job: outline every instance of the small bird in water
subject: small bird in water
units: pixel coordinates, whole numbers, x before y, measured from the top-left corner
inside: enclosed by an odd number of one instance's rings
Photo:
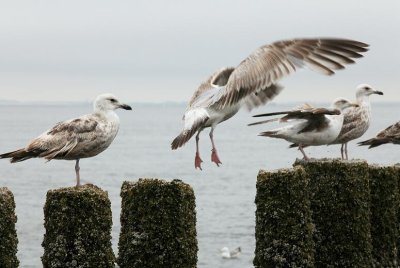
[[[227,259],[231,259],[238,258],[240,256],[241,252],[241,247],[237,247],[237,248],[231,251],[230,251],[228,247],[224,247],[220,249],[221,255],[222,258]]]
[[[327,38],[317,38],[313,39],[295,39],[276,42],[260,47],[246,58],[236,67],[227,67],[216,72],[200,85],[193,95],[183,117],[184,127],[180,134],[172,142],[170,147],[174,150],[182,146],[196,134],[196,151],[194,165],[201,170],[201,160],[199,150],[199,134],[205,128],[212,128],[209,134],[212,146],[211,159],[218,167],[221,163],[216,147],[213,134],[217,125],[235,115],[243,106],[250,110],[266,103],[271,100],[281,92],[282,88],[276,82],[294,72],[299,68],[307,67],[314,71],[327,75],[333,75],[335,70],[343,69],[344,65],[354,63],[353,59],[362,57],[361,53],[366,52],[368,45],[364,43],[352,40]]]
[[[78,118],[57,123],[54,127],[48,130],[33,140],[24,148],[11,152],[1,154],[0,158],[10,158],[11,163],[18,162],[37,157],[44,158],[49,161],[54,159],[75,160],[76,186],[80,186],[79,161],[82,158],[86,158],[95,156],[108,148],[117,134],[120,122],[118,116],[113,110],[120,108],[127,110],[133,110],[129,105],[120,103],[114,95],[110,94],[104,94],[97,97],[94,102],[94,111],[92,114],[84,115]]]
[[[360,145],[369,145],[369,148],[373,148],[381,145],[384,144],[390,143],[395,144],[400,144],[400,121],[398,122],[393,124],[378,133],[376,137],[357,143]]]
[[[280,115],[286,115],[282,117],[253,123],[248,125],[253,125],[275,121],[284,122],[282,123],[290,122],[289,124],[283,127],[269,131],[262,132],[258,136],[263,136],[283,139],[296,144],[303,155],[305,160],[309,160],[309,158],[304,151],[303,148],[309,146],[327,145],[334,141],[338,136],[342,127],[344,117],[342,111],[349,107],[358,107],[358,104],[349,101],[345,99],[340,98],[333,101],[331,108],[315,108],[309,105],[305,105],[299,109],[288,111],[269,113],[256,115],[253,117],[258,117]]]

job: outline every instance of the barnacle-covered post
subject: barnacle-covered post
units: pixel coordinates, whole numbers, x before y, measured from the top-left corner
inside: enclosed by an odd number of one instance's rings
[[[400,203],[399,202],[399,191],[400,167],[389,166],[385,167],[374,165],[370,165],[369,170],[371,193],[371,223],[372,251],[372,255],[374,263],[374,267],[397,267],[398,263],[398,256],[397,245],[399,238],[399,225],[398,212]]]
[[[96,186],[90,185],[83,185],[85,186],[64,188],[48,191],[44,211],[45,221],[44,225],[46,230],[43,241],[44,253],[42,257],[43,267],[115,267],[115,257],[111,245],[111,235],[112,221],[111,204],[107,193]]]
[[[156,179],[141,179],[136,182],[124,182],[121,191],[122,202],[121,221],[121,230],[119,242],[119,250],[118,265],[122,268],[162,267],[179,268],[189,268],[197,266],[197,254],[198,248],[196,234],[196,223],[195,200],[193,189],[188,185],[178,180],[174,180],[170,182]]]
[[[313,231],[313,226],[311,218],[310,201],[309,179],[302,167],[296,167],[293,169],[281,170],[270,172],[261,170],[258,175],[257,182],[257,192],[255,201],[257,209],[256,212],[256,246],[254,262],[255,267],[314,267],[314,244],[312,235]]]
[[[14,268],[19,266],[19,262],[16,255],[17,253],[17,247],[18,241],[15,226],[17,219],[15,212],[15,206],[14,197],[12,193],[8,188],[4,187],[0,187],[0,267]]]
[[[372,247],[371,242],[370,205],[369,169],[366,162],[362,161],[345,161],[328,159],[324,160],[299,161],[294,164],[303,166],[310,180],[311,200],[311,207],[313,220],[316,230],[314,234],[314,240],[316,244],[315,259],[315,267],[371,267],[372,258],[371,255]]]

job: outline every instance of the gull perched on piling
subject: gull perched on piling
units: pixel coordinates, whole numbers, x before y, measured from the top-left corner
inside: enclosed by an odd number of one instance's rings
[[[369,96],[373,94],[383,95],[383,92],[376,90],[369,85],[365,84],[361,84],[357,87],[356,94],[356,103],[360,106],[356,107],[351,107],[344,110],[343,113],[344,117],[343,124],[341,131],[338,137],[330,144],[341,144],[341,158],[347,160],[348,156],[347,143],[352,140],[356,139],[362,136],[368,129],[370,125],[371,117],[371,107],[369,99]],[[292,144],[289,148],[298,147],[298,144]]]
[[[395,144],[400,144],[400,121],[396,123],[379,132],[376,136],[376,137],[357,143],[360,145],[369,145],[369,148],[373,148],[381,145],[384,144],[390,143]]]
[[[216,72],[203,82],[194,93],[183,116],[184,126],[182,131],[173,141],[170,147],[174,150],[182,146],[196,134],[196,143],[195,168],[201,169],[202,160],[199,153],[199,135],[204,128],[211,127],[210,136],[212,147],[211,161],[219,166],[221,162],[218,155],[213,136],[214,130],[217,125],[233,116],[244,106],[249,110],[264,104],[271,100],[282,91],[282,87],[277,84],[278,80],[294,72],[300,67],[307,67],[314,71],[327,75],[333,75],[335,70],[343,69],[344,65],[354,63],[353,59],[362,57],[361,53],[366,52],[368,45],[354,40],[324,38],[298,39],[280,41],[260,47],[246,58],[236,67],[227,67]]]
[[[343,126],[339,135],[335,141],[330,144],[341,144],[341,155],[342,159],[348,159],[347,143],[352,140],[356,139],[362,136],[368,129],[370,125],[371,117],[371,107],[369,99],[369,96],[373,94],[383,95],[383,92],[376,90],[369,85],[365,84],[361,84],[357,87],[356,96],[356,103],[360,106],[356,107],[352,107],[347,109],[343,112],[344,116]]]
[[[296,109],[289,111],[278,112],[255,115],[254,117],[259,117],[279,115],[286,115],[278,119],[267,120],[250,124],[248,125],[253,125],[271,122],[279,120],[279,122],[284,123],[289,122],[289,124],[283,127],[260,133],[259,136],[263,136],[275,138],[283,139],[296,144],[303,155],[305,160],[310,160],[302,148],[309,146],[327,145],[334,141],[338,136],[341,130],[344,116],[342,112],[345,109],[349,107],[358,107],[358,104],[349,101],[345,99],[340,98],[335,100],[330,108],[315,108],[309,105],[305,105],[299,109]]]
[[[48,130],[33,140],[24,148],[12,152],[1,154],[0,158],[11,158],[10,162],[14,163],[37,157],[44,158],[49,161],[55,159],[76,160],[75,170],[76,174],[76,186],[80,186],[79,161],[82,158],[86,158],[95,156],[108,148],[117,134],[120,122],[118,116],[113,110],[120,108],[127,110],[133,110],[130,106],[119,102],[116,97],[111,94],[104,94],[97,97],[94,103],[94,111],[92,114],[84,115],[78,118],[57,123],[54,127]]]

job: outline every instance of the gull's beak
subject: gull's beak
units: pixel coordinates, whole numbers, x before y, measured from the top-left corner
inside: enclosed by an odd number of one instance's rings
[[[120,108],[127,110],[132,110],[132,107],[126,104],[120,104],[119,107]]]
[[[385,94],[381,91],[376,90],[372,93],[375,94],[379,95],[383,95]]]

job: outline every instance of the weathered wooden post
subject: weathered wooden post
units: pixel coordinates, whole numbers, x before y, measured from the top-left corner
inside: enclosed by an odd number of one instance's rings
[[[8,188],[4,187],[0,187],[0,267],[10,268],[19,267],[19,262],[16,255],[17,253],[17,247],[18,241],[15,226],[17,219],[15,212],[15,206],[14,197],[12,193]]]
[[[309,178],[302,167],[296,167],[293,169],[281,170],[270,172],[261,170],[258,175],[257,182],[257,193],[255,201],[257,207],[256,214],[256,246],[254,263],[255,267],[314,267],[314,244],[312,235],[314,227],[311,218]]]
[[[315,259],[315,267],[371,267],[372,259],[371,253],[372,249],[371,240],[370,205],[369,169],[367,163],[363,161],[345,161],[328,159],[324,160],[299,161],[294,164],[303,166],[310,180],[312,218],[316,228],[314,239],[316,244]]]
[[[122,202],[121,221],[121,230],[119,244],[119,250],[118,265],[122,268],[162,267],[177,268],[187,268],[196,267],[197,263],[197,253],[198,249],[196,235],[196,223],[195,200],[193,189],[188,185],[178,180],[174,180],[170,182],[156,179],[141,179],[136,182],[124,182],[121,191]]]
[[[111,233],[112,223],[111,204],[107,193],[96,186],[90,185],[83,185],[85,186],[64,188],[48,191],[46,202],[44,209],[45,222],[44,224],[46,231],[42,245],[44,248],[44,254],[42,258],[43,267],[115,267],[115,257],[111,247]]]
[[[397,245],[399,238],[399,218],[398,220],[399,200],[400,195],[399,191],[400,167],[389,166],[385,167],[374,165],[369,165],[369,172],[371,192],[371,226],[372,248],[372,255],[375,268],[376,267],[398,267],[398,252]]]

